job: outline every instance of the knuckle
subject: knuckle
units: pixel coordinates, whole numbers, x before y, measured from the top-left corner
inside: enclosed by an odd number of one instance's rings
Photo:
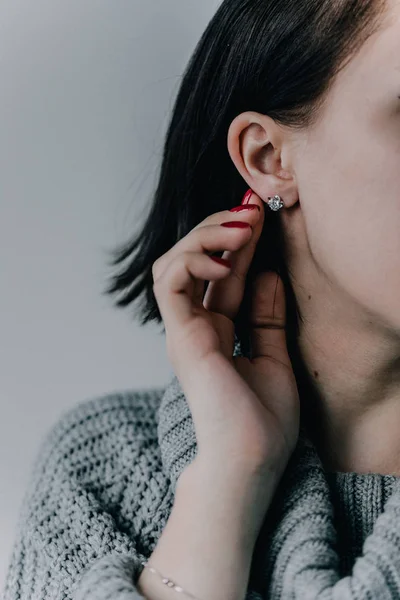
[[[176,263],[181,264],[183,263],[181,262],[186,262],[191,254],[193,252],[187,249],[182,249],[182,251],[177,254],[174,260]]]
[[[183,251],[176,255],[170,262],[167,267],[162,270],[155,269],[154,273],[153,284],[153,291],[158,289],[158,293],[162,290],[168,287],[168,284],[173,276],[183,270],[188,268],[189,258],[193,253],[189,251]]]
[[[157,277],[153,280],[153,292],[158,293],[158,292],[161,288],[163,283],[163,279],[165,279],[161,276]]]
[[[176,270],[180,270],[184,268],[187,268],[190,261],[190,259],[193,254],[194,253],[188,250],[184,250],[186,251],[182,251],[179,255],[178,254],[175,260],[175,268]]]
[[[160,268],[160,258],[159,258],[153,263],[152,268],[152,273],[153,279],[156,279],[158,273]]]

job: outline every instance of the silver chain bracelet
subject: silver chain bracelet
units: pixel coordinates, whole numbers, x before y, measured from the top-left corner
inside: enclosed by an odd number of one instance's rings
[[[185,594],[192,598],[194,600],[199,600],[198,598],[186,591],[181,587],[179,586],[174,582],[168,578],[164,577],[158,570],[153,567],[146,561],[141,561],[141,564],[159,577],[164,584],[178,592]]]

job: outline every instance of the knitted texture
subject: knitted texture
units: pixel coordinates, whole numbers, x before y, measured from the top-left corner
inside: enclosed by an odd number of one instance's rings
[[[4,600],[145,600],[135,586],[143,569],[141,561],[150,557],[167,522],[173,505],[176,482],[183,470],[195,457],[197,449],[194,427],[189,407],[177,378],[173,376],[165,388],[117,392],[81,402],[61,416],[43,440],[33,464],[29,485],[23,500],[4,590]],[[246,600],[392,600],[400,598],[400,478],[379,474],[325,473],[315,448],[302,428],[298,443],[277,489],[254,549]]]
[[[65,600],[73,598],[77,600],[131,600],[144,599],[133,586],[143,568],[140,562],[150,556],[166,522],[173,500],[168,477],[163,473],[157,437],[156,409],[160,399],[160,390],[136,391],[111,394],[81,403],[63,415],[50,431],[41,446],[33,466],[31,479],[23,503],[5,586],[4,600]]]

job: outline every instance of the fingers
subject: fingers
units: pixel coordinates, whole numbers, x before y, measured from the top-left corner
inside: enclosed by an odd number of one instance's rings
[[[229,211],[223,211],[210,216],[195,228],[172,248],[155,262],[152,269],[154,282],[153,289],[166,329],[185,328],[193,317],[200,315],[204,317],[209,314],[203,303],[204,285],[205,280],[214,283],[229,277],[228,287],[217,288],[207,296],[220,306],[221,310],[226,310],[228,316],[238,310],[243,295],[245,275],[252,258],[256,244],[262,228],[261,212],[256,209],[233,213]],[[224,251],[230,253],[235,257],[235,273],[230,277],[230,269],[212,260],[208,253]],[[244,228],[221,227],[224,222],[240,222],[249,225]],[[256,237],[253,241],[254,228],[258,228]],[[225,294],[231,297],[225,299]]]
[[[265,215],[263,206],[263,202],[254,192],[249,202],[260,206],[260,211],[258,220],[253,229],[253,233],[247,244],[237,250],[224,252],[223,258],[230,260],[232,264],[232,268],[229,275],[222,280],[210,282],[204,300],[204,306],[208,310],[225,315],[232,320],[236,317],[243,299],[246,282],[246,277],[250,266],[254,256],[255,250],[263,228]]]
[[[225,277],[229,271],[228,268],[214,261],[207,255],[197,252],[184,251],[172,259],[162,274],[155,279],[153,289],[166,328],[169,332],[178,331],[178,328],[185,328],[197,313],[203,315],[207,312],[198,298],[196,287],[200,281],[201,287],[204,281]]]
[[[248,223],[253,227],[258,222],[258,209],[252,210],[245,210],[238,213],[233,213],[228,210],[213,214],[208,217],[199,224],[180,240],[167,252],[154,262],[153,267],[153,280],[159,277],[174,258],[184,251],[213,252],[229,250],[234,251],[245,244],[251,238],[251,231],[220,227],[221,223],[233,221],[240,221]],[[219,225],[219,229],[210,230],[211,227]]]

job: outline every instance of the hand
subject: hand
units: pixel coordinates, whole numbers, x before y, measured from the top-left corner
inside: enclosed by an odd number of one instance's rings
[[[153,264],[154,293],[164,322],[168,356],[184,392],[192,413],[198,446],[198,455],[212,462],[219,456],[224,466],[229,465],[267,474],[272,467],[282,473],[295,447],[299,433],[299,397],[296,382],[287,349],[285,329],[286,307],[283,282],[276,273],[262,273],[254,284],[250,317],[252,358],[233,357],[234,341],[234,320],[242,302],[247,273],[264,224],[264,203],[254,192],[250,201],[259,208],[237,212],[223,211],[209,216]],[[218,264],[207,253],[225,251],[222,258],[231,260],[232,268]],[[229,228],[220,226],[226,221],[243,222],[251,226],[244,228]],[[205,280],[210,282],[204,297]]]

